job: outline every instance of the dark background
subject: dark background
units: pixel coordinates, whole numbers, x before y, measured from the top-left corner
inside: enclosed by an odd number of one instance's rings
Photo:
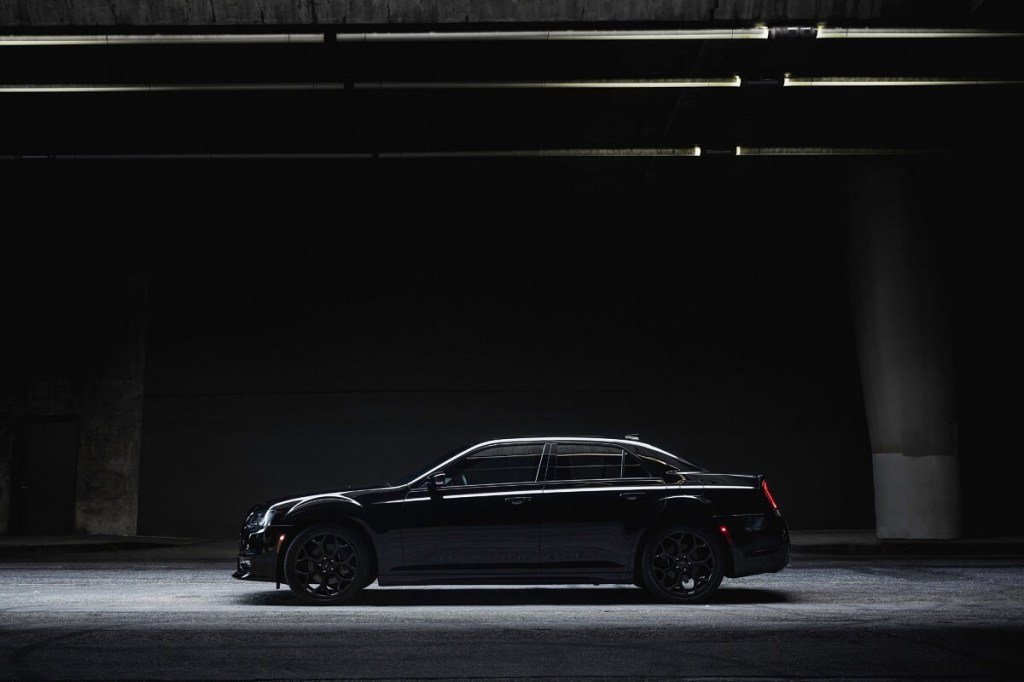
[[[546,434],[640,435],[643,439],[716,470],[767,473],[793,529],[873,528],[871,458],[857,358],[850,289],[865,266],[853,249],[872,201],[864,178],[887,168],[908,179],[898,190],[904,219],[918,235],[909,264],[931,263],[952,349],[965,534],[1015,534],[1018,353],[1019,207],[1024,36],[818,40],[785,27],[810,24],[775,2],[772,37],[758,40],[489,40],[335,41],[335,32],[652,28],[627,22],[436,25],[390,24],[173,26],[161,22],[95,28],[119,32],[297,31],[317,37],[316,43],[3,46],[3,86],[138,85],[142,92],[0,92],[0,169],[3,309],[0,326],[2,438],[14,421],[67,437],[71,447],[48,441],[56,481],[74,480],[73,434],[80,418],[88,451],[130,453],[137,411],[132,329],[145,325],[138,533],[229,538],[250,505],[266,497],[391,479],[455,449],[486,438]],[[874,15],[875,26],[1020,28],[1021,3],[887,4]],[[509,82],[712,80],[740,77],[741,88],[506,88]],[[805,78],[957,79],[978,85],[783,88],[786,73]],[[78,502],[122,489],[101,465],[76,481]],[[662,28],[748,28],[755,22],[721,17],[718,23],[654,22]],[[76,522],[67,491],[49,493],[69,528]],[[835,4],[835,25],[860,26],[856,7]],[[27,32],[55,31],[22,12],[11,18]],[[700,158],[637,155],[698,146]],[[797,156],[734,156],[737,147],[787,153]],[[528,156],[579,149],[589,157]]]
[[[1009,159],[979,154],[905,159],[506,159],[474,160],[18,162],[0,168],[13,210],[7,216],[5,374],[15,381],[76,375],[99,363],[112,291],[130,276],[143,277],[147,291],[139,534],[229,538],[249,505],[265,497],[392,479],[448,451],[491,437],[549,434],[632,434],[718,471],[766,472],[793,529],[872,528],[871,463],[850,310],[849,202],[872,200],[850,194],[851,178],[868,164],[897,163],[913,172],[907,200],[938,259],[954,348],[965,533],[978,536],[1013,532],[1016,524],[1006,511],[1015,489],[1012,394],[1017,367],[1015,213],[1016,174]]]

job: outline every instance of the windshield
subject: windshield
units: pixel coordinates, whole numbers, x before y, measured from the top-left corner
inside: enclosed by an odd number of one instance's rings
[[[427,472],[472,446],[467,444],[466,446],[452,450],[448,453],[431,461],[431,462],[417,469],[413,472],[388,483],[388,485],[395,486],[400,486],[407,485],[426,474]]]

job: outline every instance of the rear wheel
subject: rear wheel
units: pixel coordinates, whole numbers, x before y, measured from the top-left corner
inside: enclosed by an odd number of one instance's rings
[[[349,602],[371,579],[370,550],[357,532],[340,525],[317,525],[300,532],[289,546],[284,559],[285,579],[292,591],[305,603],[318,605],[334,605]]]
[[[723,575],[723,561],[720,547],[714,538],[702,531],[693,528],[676,527],[663,530],[653,535],[645,546],[642,558],[642,578],[647,589],[662,600],[676,602],[704,602],[720,585]]]

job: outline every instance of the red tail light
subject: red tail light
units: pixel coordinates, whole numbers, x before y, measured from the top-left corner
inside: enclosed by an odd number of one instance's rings
[[[778,510],[778,506],[771,493],[768,486],[767,481],[763,480],[761,486],[761,488],[770,504],[774,510]]]

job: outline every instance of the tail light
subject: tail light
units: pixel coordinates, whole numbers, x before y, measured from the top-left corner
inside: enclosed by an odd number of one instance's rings
[[[771,493],[766,480],[762,480],[761,488],[768,501],[773,509],[777,511],[778,510],[778,506],[772,494]]]

